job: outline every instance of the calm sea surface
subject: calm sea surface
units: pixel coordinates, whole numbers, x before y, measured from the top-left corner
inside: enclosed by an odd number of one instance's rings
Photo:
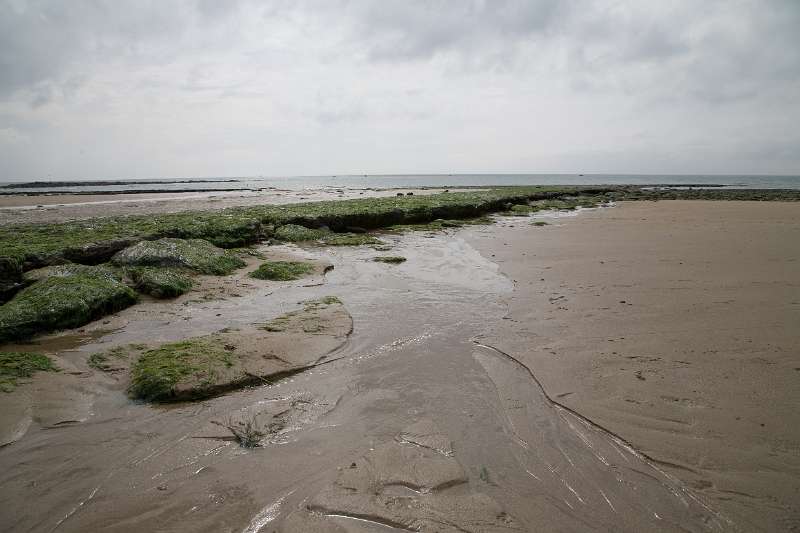
[[[216,189],[241,189],[256,190],[266,188],[298,190],[328,187],[353,189],[440,186],[539,185],[586,185],[619,184],[656,185],[666,184],[679,185],[713,184],[742,188],[767,188],[800,189],[800,176],[714,175],[694,175],[574,174],[432,174],[428,175],[393,175],[286,177],[181,178],[152,180],[129,180],[137,183],[125,183],[121,180],[114,184],[99,184],[88,181],[80,184],[56,185],[31,188],[1,188],[0,192],[104,192],[142,190],[153,191],[170,191]],[[0,185],[14,185],[7,182]]]

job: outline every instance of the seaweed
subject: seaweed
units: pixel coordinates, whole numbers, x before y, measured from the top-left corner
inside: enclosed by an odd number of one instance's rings
[[[250,273],[251,277],[264,280],[285,281],[296,280],[312,272],[315,269],[311,263],[288,261],[273,261],[271,262],[266,262],[261,265],[254,271]]]
[[[407,259],[401,256],[379,256],[374,258],[373,257],[373,261],[378,262],[392,264],[399,264],[405,262]]]
[[[506,209],[507,205],[571,195],[617,192],[621,194],[635,194],[640,188],[628,190],[620,187],[558,187],[530,186],[526,187],[499,187],[488,190],[398,197],[361,199],[230,208],[217,211],[191,211],[167,214],[101,218],[60,223],[12,225],[0,227],[0,240],[3,250],[0,256],[0,276],[15,276],[19,267],[25,270],[66,261],[70,251],[89,246],[110,251],[120,243],[164,238],[203,239],[223,248],[244,246],[272,237],[282,240],[300,239],[297,226],[317,232],[302,235],[303,240],[316,240],[327,233],[323,226],[335,231],[345,231],[350,228],[378,229],[400,224],[418,224],[440,219],[467,219]],[[73,261],[83,261],[81,254],[76,254]]]
[[[173,298],[181,295],[191,290],[193,283],[192,279],[180,270],[168,268],[148,267],[135,267],[127,270],[127,273],[134,283],[135,288],[138,292],[150,295],[157,298]]]
[[[330,233],[329,231],[321,229],[314,229],[295,224],[287,224],[277,228],[274,235],[275,239],[288,242],[299,242],[319,240]]]
[[[49,357],[43,354],[38,353],[20,352],[0,352],[0,391],[8,393],[13,391],[20,382],[21,379],[32,377],[36,372],[43,371],[58,371]]]
[[[214,335],[165,344],[155,349],[145,351],[132,366],[129,392],[133,397],[147,401],[158,401],[167,400],[175,396],[175,388],[180,382],[187,381],[196,382],[201,390],[203,386],[211,386],[220,371],[233,365],[235,354],[226,348],[224,341]]]
[[[377,244],[381,244],[382,241],[368,234],[356,233],[336,233],[324,237],[322,241],[324,244],[332,246],[356,246]]]
[[[16,294],[12,300],[0,306],[0,342],[27,337],[36,333],[76,327],[83,325],[101,316],[118,311],[135,303],[137,299],[135,292],[100,267],[85,267],[94,270],[76,273],[66,276],[54,276],[38,281]]]
[[[117,253],[112,259],[112,263],[119,266],[141,266],[186,268],[202,274],[219,275],[227,275],[246,264],[242,259],[232,253],[228,253],[205,240],[199,239],[191,239],[166,238],[153,241],[142,241]]]

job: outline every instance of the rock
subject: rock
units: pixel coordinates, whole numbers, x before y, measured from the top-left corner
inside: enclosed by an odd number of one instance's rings
[[[287,224],[277,228],[274,237],[280,241],[293,242],[299,242],[317,240],[330,233],[327,229],[313,229],[294,224]]]
[[[306,302],[303,309],[283,315],[267,323],[166,344],[143,353],[131,368],[131,396],[150,401],[162,401],[200,399],[214,396],[226,391],[254,384],[263,383],[313,366],[343,344],[352,330],[352,319],[340,301],[333,296]]]
[[[186,268],[202,274],[226,275],[245,265],[244,261],[240,258],[230,254],[206,241],[201,239],[189,239],[165,238],[154,241],[142,241],[115,254],[112,259],[112,263],[119,266],[140,266]]]
[[[355,226],[347,226],[346,228],[345,226],[345,231],[352,233],[356,233],[361,234],[366,233],[369,231],[366,229],[361,227]]]
[[[9,300],[20,290],[25,286],[21,283],[12,281],[0,281],[0,304],[4,303]]]
[[[78,327],[104,315],[112,313],[131,305],[136,302],[136,294],[114,276],[108,268],[77,265],[64,265],[60,267],[50,267],[47,273],[40,272],[32,274],[40,279],[18,292],[11,300],[0,307],[0,342],[28,337],[41,332]]]
[[[92,266],[69,263],[65,264],[48,266],[28,271],[23,276],[24,281],[29,284],[51,278],[64,278],[83,275],[94,277],[98,276],[113,280],[118,281],[119,277],[109,268],[101,266]]]
[[[191,278],[179,270],[167,268],[147,267],[136,267],[128,270],[128,274],[131,278],[135,285],[136,290],[142,293],[150,295],[156,298],[174,298],[189,291],[193,287],[193,282]]]
[[[73,262],[90,265],[94,265],[106,262],[112,258],[116,253],[132,245],[138,241],[134,239],[119,239],[86,244],[78,247],[66,248],[63,253],[65,259]]]

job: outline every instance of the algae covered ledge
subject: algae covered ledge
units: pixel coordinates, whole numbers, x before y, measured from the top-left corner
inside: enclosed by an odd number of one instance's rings
[[[574,209],[622,199],[656,199],[689,198],[740,199],[741,191],[699,190],[678,191],[625,186],[525,186],[501,187],[419,196],[404,196],[230,208],[212,211],[102,218],[51,224],[12,225],[0,227],[0,342],[26,338],[42,332],[81,326],[106,314],[113,313],[135,303],[139,293],[161,298],[173,298],[192,289],[192,275],[228,275],[245,264],[231,249],[266,241],[293,242],[313,241],[322,246],[356,246],[381,244],[369,231],[456,227],[472,221],[484,222],[489,212],[526,216],[541,209]],[[297,279],[308,272],[304,265],[275,264],[263,266],[253,276],[281,280]],[[765,191],[758,191],[757,199],[798,199]],[[378,257],[376,261],[398,264],[401,258]],[[50,270],[56,265],[64,265],[63,271]]]

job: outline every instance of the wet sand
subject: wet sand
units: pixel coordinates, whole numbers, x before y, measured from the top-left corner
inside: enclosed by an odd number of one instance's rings
[[[423,195],[440,193],[445,189],[345,189],[328,188],[305,190],[279,190],[273,189],[248,192],[237,191],[225,192],[193,192],[181,193],[175,192],[131,194],[58,194],[0,195],[0,225],[9,224],[60,222],[97,217],[170,213],[193,210],[213,210],[239,206],[250,206],[266,204],[282,204],[315,201],[394,196],[399,193]],[[448,189],[455,192],[461,189]]]
[[[0,447],[0,531],[347,531],[720,531],[791,530],[796,512],[790,490],[797,490],[796,378],[797,324],[797,238],[800,204],[630,203],[551,220],[552,226],[533,227],[529,218],[502,217],[500,224],[432,234],[382,235],[394,254],[408,258],[399,266],[372,262],[378,252],[368,247],[261,246],[269,259],[303,258],[336,267],[295,282],[258,281],[245,276],[260,260],[230,277],[204,279],[197,290],[171,301],[147,301],[78,330],[43,337],[23,348],[51,353],[63,372],[39,375],[7,397],[24,399],[13,424],[5,417],[0,422],[10,444]],[[165,342],[263,322],[303,306],[299,302],[328,295],[339,297],[352,318],[352,334],[319,365],[274,384],[254,386],[198,402],[152,405],[130,401],[120,376],[91,369],[86,360],[93,353],[134,342]],[[251,414],[271,423],[261,448],[241,449],[219,423]],[[726,419],[741,415],[742,432]]]
[[[622,203],[616,208],[584,212],[577,216],[550,220],[552,225],[531,229],[523,222],[468,240],[498,265],[516,284],[505,319],[493,328],[485,342],[519,357],[536,375],[552,398],[620,435],[732,517],[744,530],[791,531],[800,526],[800,328],[800,205],[788,203],[670,201],[654,203]]]

